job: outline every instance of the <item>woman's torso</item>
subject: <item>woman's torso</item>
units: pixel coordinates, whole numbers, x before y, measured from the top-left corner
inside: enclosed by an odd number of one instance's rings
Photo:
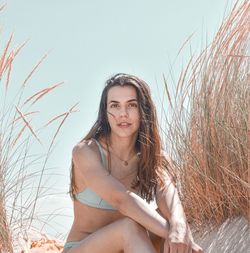
[[[92,207],[77,200],[73,201],[74,207],[74,219],[72,227],[68,236],[67,241],[77,241],[81,240],[91,233],[95,232],[97,230],[102,227],[111,223],[118,219],[122,218],[123,216],[119,211],[115,210],[108,210],[108,209]],[[136,156],[130,161],[127,166],[123,166],[119,160],[111,155],[111,175],[117,179],[128,189],[132,191],[136,192],[136,190],[131,188],[132,184],[136,179],[138,166],[138,157]],[[89,143],[89,147],[93,149],[97,153],[102,161],[101,152],[103,152],[107,164],[107,151],[103,148],[104,144],[100,141],[92,140]],[[79,190],[78,193],[86,191],[86,187],[84,183],[84,179],[79,176],[76,169],[75,176],[76,184]],[[100,144],[98,148],[98,143]],[[106,166],[106,164],[103,165]]]

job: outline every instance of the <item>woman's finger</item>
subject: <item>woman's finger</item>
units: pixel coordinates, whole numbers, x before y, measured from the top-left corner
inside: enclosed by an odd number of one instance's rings
[[[183,253],[190,253],[190,251],[189,251],[191,247],[186,244],[181,244],[178,249],[178,253],[180,252]]]
[[[185,248],[185,253],[192,253],[192,249],[190,245],[189,247],[188,244]]]
[[[203,249],[198,245],[195,243],[192,244],[192,249],[191,253],[204,253]]]
[[[204,252],[201,248],[197,250],[192,249],[191,252],[192,253],[204,253]]]
[[[170,253],[169,243],[166,243],[165,241],[164,246],[164,253]]]
[[[177,245],[176,243],[169,243],[170,248],[169,246],[170,249],[170,253],[178,253],[177,248],[178,250]]]

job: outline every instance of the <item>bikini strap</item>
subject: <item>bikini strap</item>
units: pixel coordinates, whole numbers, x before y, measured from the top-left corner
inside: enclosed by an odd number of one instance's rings
[[[106,168],[107,163],[106,165],[106,159],[103,149],[101,145],[96,139],[92,138],[96,143],[98,147],[99,151],[101,155],[102,162],[105,168]]]

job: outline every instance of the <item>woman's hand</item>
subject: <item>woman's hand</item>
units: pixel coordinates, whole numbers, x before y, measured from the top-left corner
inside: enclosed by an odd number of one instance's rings
[[[165,240],[164,245],[164,253],[203,253],[203,251],[200,246],[199,246],[195,243],[193,239],[192,234],[188,225],[185,221],[176,220],[172,220],[171,222],[170,220],[170,228],[168,240]]]

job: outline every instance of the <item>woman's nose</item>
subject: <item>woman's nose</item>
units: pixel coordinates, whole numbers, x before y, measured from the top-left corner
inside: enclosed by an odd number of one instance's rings
[[[124,116],[128,116],[128,112],[127,108],[121,108],[120,111],[120,117]]]

